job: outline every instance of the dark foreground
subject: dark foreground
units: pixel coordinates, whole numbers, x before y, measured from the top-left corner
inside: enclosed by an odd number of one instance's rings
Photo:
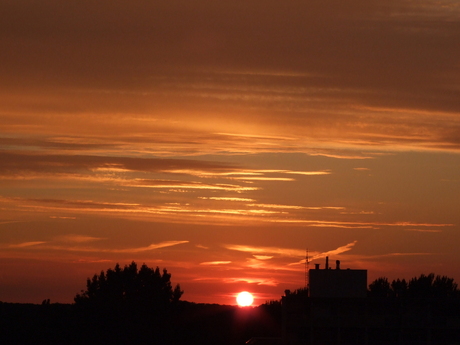
[[[250,337],[279,337],[281,333],[281,311],[279,305],[264,305],[252,308],[240,308],[232,306],[200,304],[181,301],[171,310],[156,313],[144,310],[84,310],[69,304],[46,304],[42,305],[7,303],[0,303],[0,344],[149,344],[159,344],[163,345],[174,344],[210,344],[231,345],[244,344]]]
[[[282,301],[249,308],[222,305],[198,304],[182,301],[168,309],[156,310],[128,305],[91,308],[82,308],[74,304],[46,304],[40,305],[28,304],[0,303],[0,344],[137,344],[180,345],[184,344],[216,345],[242,345],[253,337],[251,344],[260,345],[394,345],[460,345],[460,299],[419,299],[375,298],[353,299],[307,298],[285,297]]]

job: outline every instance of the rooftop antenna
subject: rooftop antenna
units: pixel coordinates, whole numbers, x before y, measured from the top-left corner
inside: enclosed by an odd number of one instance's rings
[[[305,268],[305,287],[307,290],[309,283],[309,254],[308,249],[306,249],[306,253]]]

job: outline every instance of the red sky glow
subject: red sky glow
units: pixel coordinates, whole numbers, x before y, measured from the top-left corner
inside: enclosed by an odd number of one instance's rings
[[[453,0],[319,1],[223,1],[197,0],[148,1],[0,0],[0,269],[0,301],[38,303],[48,298],[53,302],[71,303],[93,273],[133,262],[166,269],[185,292],[182,298],[187,301],[236,305],[235,294],[246,290],[254,296],[254,306],[280,297],[286,289],[297,289],[305,285],[305,255],[308,248],[312,266],[329,256],[331,260],[341,260],[343,268],[367,269],[369,282],[381,276],[407,279],[432,272],[460,280],[460,32],[460,4]]]

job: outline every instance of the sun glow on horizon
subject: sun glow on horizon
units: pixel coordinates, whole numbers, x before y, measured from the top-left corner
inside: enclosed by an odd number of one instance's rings
[[[241,307],[251,306],[253,303],[254,299],[252,294],[246,291],[243,291],[238,294],[236,298],[237,304]]]

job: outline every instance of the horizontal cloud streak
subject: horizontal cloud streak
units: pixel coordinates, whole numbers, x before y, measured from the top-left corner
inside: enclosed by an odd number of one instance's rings
[[[356,245],[357,241],[353,241],[355,242],[349,243],[336,249],[332,250],[319,254],[312,256],[311,260],[313,260],[329,256],[337,255],[345,252],[349,251]]]
[[[200,265],[210,266],[221,265],[226,265],[232,263],[232,261],[213,261],[209,262],[201,262]]]
[[[32,242],[25,242],[17,244],[11,244],[7,247],[12,248],[25,248],[40,245],[45,243],[47,242],[41,241],[34,241]]]
[[[23,248],[41,250],[39,251],[47,250],[76,252],[89,253],[127,253],[131,254],[150,251],[174,246],[182,244],[189,243],[189,241],[166,241],[158,243],[155,243],[145,247],[129,248],[120,249],[114,248],[103,248],[89,247],[73,246],[58,244],[54,244],[51,242],[38,241],[34,242],[27,242],[19,244],[13,245],[8,245],[7,248],[15,249],[16,248]]]
[[[54,155],[56,154],[39,154],[8,151],[0,151],[0,160],[5,163],[0,167],[0,173],[17,173],[23,171],[30,171],[56,173],[65,173],[84,170],[90,172],[96,169],[121,169],[120,171],[162,172],[175,168],[182,167],[187,170],[193,167],[207,168],[213,170],[219,170],[232,168],[227,165],[195,160],[177,159],[149,158],[118,157],[104,156]]]

